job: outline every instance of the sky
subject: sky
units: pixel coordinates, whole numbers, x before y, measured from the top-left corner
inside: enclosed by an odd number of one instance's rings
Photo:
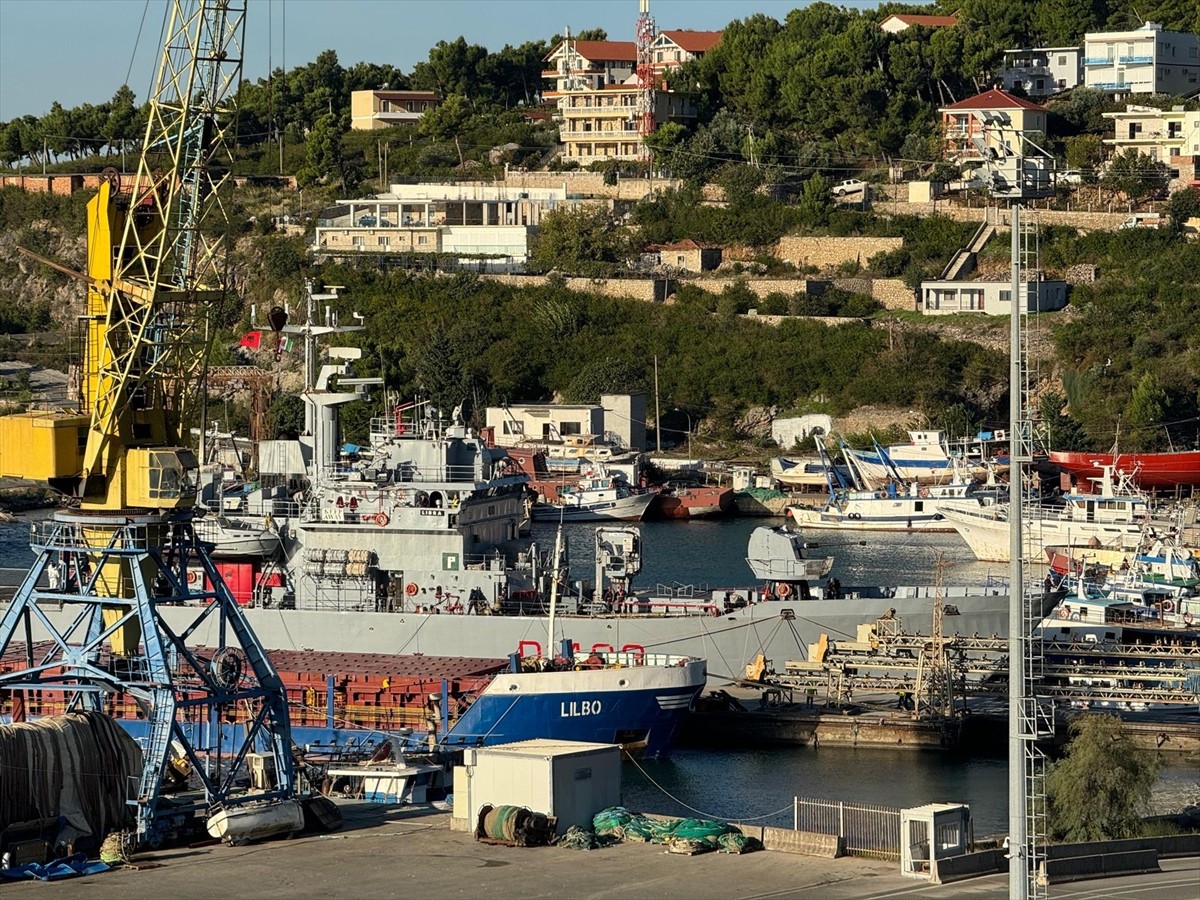
[[[335,49],[343,66],[362,61],[389,63],[407,72],[439,41],[462,37],[493,50],[562,33],[563,29],[604,28],[612,40],[633,40],[638,0],[249,0],[244,65],[245,77],[264,78],[272,65],[288,69],[310,62],[324,49]],[[156,63],[166,0],[0,0],[0,121],[45,113],[55,99],[67,107],[107,101],[123,83],[128,83],[141,103],[149,92]],[[734,19],[760,12],[782,20],[790,10],[808,0],[651,0],[651,11],[660,29],[717,30]],[[838,5],[873,9],[878,0],[841,0]]]

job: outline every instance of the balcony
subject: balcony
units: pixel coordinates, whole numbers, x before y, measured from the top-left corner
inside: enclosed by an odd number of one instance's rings
[[[1124,82],[1104,82],[1093,85],[1095,88],[1102,91],[1111,91],[1118,92],[1130,90],[1131,84]]]
[[[1085,58],[1083,61],[1084,66],[1106,66],[1114,64],[1114,59],[1110,57],[1093,57],[1091,58]]]
[[[1118,58],[1119,63],[1123,65],[1151,65],[1154,61],[1152,56],[1122,56]]]

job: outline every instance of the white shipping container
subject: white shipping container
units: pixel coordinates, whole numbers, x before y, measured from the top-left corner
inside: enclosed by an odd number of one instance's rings
[[[480,810],[485,804],[518,806],[557,817],[557,834],[563,834],[571,824],[590,829],[593,816],[602,809],[620,804],[621,749],[616,745],[537,739],[492,747],[464,751],[464,765],[454,769],[453,828],[473,831]]]

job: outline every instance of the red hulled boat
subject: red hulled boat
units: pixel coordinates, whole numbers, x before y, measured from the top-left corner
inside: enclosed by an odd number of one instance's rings
[[[1096,477],[1104,466],[1112,466],[1116,472],[1128,475],[1135,485],[1143,489],[1169,489],[1178,486],[1200,486],[1200,450],[1133,453],[1102,453],[1050,451],[1047,459],[1077,480],[1079,489],[1086,491],[1091,483],[1087,479]]]

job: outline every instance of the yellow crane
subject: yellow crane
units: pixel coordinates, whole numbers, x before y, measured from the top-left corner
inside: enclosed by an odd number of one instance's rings
[[[233,101],[240,83],[246,0],[170,0],[145,137],[136,172],[127,188],[112,171],[87,206],[87,272],[73,274],[87,285],[86,335],[79,411],[36,411],[0,418],[0,475],[44,480],[72,499],[72,506],[32,530],[33,565],[0,621],[0,654],[21,646],[26,666],[0,676],[0,692],[17,720],[32,693],[42,708],[108,710],[119,695],[133,696],[145,718],[128,726],[144,743],[145,767],[134,795],[139,840],[161,840],[202,809],[229,808],[243,802],[291,802],[293,773],[286,691],[192,527],[200,461],[183,439],[191,405],[201,387],[210,337],[208,323],[226,294],[225,204],[231,179],[230,140],[234,126]],[[255,748],[272,756],[274,780],[252,795],[234,783]],[[200,793],[162,803],[163,778],[169,766],[193,770],[203,784]],[[195,608],[194,622],[174,631],[154,611],[161,603]],[[213,635],[207,652],[189,645],[197,633]],[[54,569],[71,577],[49,578]]]

